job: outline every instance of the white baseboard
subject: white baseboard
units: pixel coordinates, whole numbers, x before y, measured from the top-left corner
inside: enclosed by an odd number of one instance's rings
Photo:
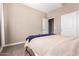
[[[5,47],[10,46],[18,45],[26,42],[25,41],[14,43],[6,44]]]
[[[0,49],[0,54],[2,52],[3,48],[2,46]]]

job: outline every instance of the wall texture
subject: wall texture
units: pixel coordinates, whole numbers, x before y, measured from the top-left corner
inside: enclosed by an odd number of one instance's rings
[[[75,3],[70,3],[68,4],[62,4],[64,5],[60,8],[53,11],[51,11],[48,13],[48,17],[51,17],[55,19],[54,22],[54,33],[59,34],[61,33],[61,15],[65,14],[79,10],[79,4]]]
[[[45,16],[47,14],[44,13],[31,8],[23,5],[21,4],[6,4],[8,3],[4,4],[4,10],[5,16],[4,14],[5,20],[5,31],[6,41],[5,39],[6,43],[6,44],[20,42],[24,41],[27,36],[31,34],[37,34],[42,33],[42,20]]]

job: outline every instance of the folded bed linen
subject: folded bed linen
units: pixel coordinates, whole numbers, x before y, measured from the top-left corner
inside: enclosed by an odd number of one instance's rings
[[[55,35],[53,34],[40,34],[36,35],[31,35],[26,38],[26,42],[28,39],[29,43],[32,39],[39,37],[42,37],[51,35]]]

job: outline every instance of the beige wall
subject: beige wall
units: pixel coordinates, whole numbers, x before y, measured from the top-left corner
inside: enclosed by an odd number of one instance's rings
[[[69,13],[74,11],[79,10],[79,4],[74,3],[76,4],[72,3],[69,3],[71,4],[65,4],[60,8],[55,10],[48,13],[48,17],[50,17],[55,18],[54,23],[54,33],[59,34],[60,34],[61,30],[61,15]]]
[[[28,7],[21,4],[4,4],[4,10],[5,16],[4,14],[5,18],[5,32],[6,40],[6,44],[20,42],[24,41],[27,35],[28,36],[30,34],[34,34],[32,33],[37,34],[42,33],[42,22],[43,16],[44,18],[46,14],[42,12],[36,10]]]

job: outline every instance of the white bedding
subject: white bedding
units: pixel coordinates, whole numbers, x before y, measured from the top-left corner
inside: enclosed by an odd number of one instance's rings
[[[41,56],[66,56],[79,55],[79,39],[73,39],[73,37],[65,37],[58,35],[52,35],[50,36],[41,37],[33,39],[32,39],[30,43],[26,42],[25,45],[25,46],[29,46],[33,51],[36,55]]]

